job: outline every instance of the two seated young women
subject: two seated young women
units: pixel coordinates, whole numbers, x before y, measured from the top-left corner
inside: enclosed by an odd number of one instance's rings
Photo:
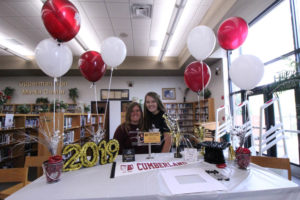
[[[135,153],[139,154],[142,153],[148,153],[148,146],[143,145],[139,146],[132,143],[137,139],[133,138],[137,135],[128,134],[133,131],[149,131],[152,129],[158,129],[161,134],[161,145],[153,145],[151,151],[156,153],[165,152],[169,152],[171,145],[171,137],[169,133],[170,132],[164,120],[163,115],[166,111],[157,93],[153,92],[150,92],[145,95],[144,112],[144,116],[140,104],[133,102],[129,105],[126,114],[125,118],[125,122],[120,125],[116,130],[114,135],[114,139],[118,139],[120,146],[119,154],[122,154],[123,149],[135,149]]]

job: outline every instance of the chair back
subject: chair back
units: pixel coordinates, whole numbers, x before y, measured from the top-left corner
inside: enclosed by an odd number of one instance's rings
[[[3,183],[16,182],[20,182],[25,184],[27,177],[27,175],[28,173],[26,168],[9,168],[7,169],[0,169],[0,182]]]
[[[223,136],[228,132],[231,130],[232,126],[232,118],[231,118],[229,106],[222,106],[216,110],[216,129],[214,139],[216,141]],[[219,116],[222,114],[220,113],[225,113],[225,122],[223,123],[219,123]]]
[[[283,121],[281,111],[280,103],[278,98],[274,96],[274,98],[268,101],[260,107],[260,120],[259,141],[259,150],[258,155],[262,156],[262,154],[276,144],[281,140],[283,141],[284,152],[284,156],[288,158],[287,151],[286,140],[285,138],[283,125]],[[270,106],[277,104],[279,113],[279,116],[280,122],[277,122],[267,130],[263,134],[263,120],[264,110]]]
[[[26,156],[25,161],[24,167],[28,169],[30,167],[37,167],[37,177],[40,177],[43,173],[42,169],[42,165],[44,161],[48,160],[48,156]]]
[[[251,162],[260,166],[270,168],[282,169],[286,169],[288,172],[288,179],[291,180],[291,171],[290,162],[289,158],[278,158],[274,157],[256,156],[251,156]]]

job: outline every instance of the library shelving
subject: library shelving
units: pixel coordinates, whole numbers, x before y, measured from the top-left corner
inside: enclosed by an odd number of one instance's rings
[[[172,103],[164,103],[165,109],[166,107],[166,112],[173,117],[178,119],[179,126],[182,133],[193,133],[194,129],[194,124],[198,122],[210,122],[215,121],[214,100],[213,98],[207,98],[209,99],[200,100],[200,110],[199,107],[199,103],[197,102]]]
[[[194,115],[195,123],[200,122],[211,122],[215,121],[215,115],[214,100],[213,98],[210,98],[206,99],[200,100],[200,109],[199,106],[199,102],[194,102]]]
[[[38,132],[39,120],[39,116],[34,114],[0,114],[0,168],[19,167],[23,167],[24,161],[25,156],[30,155],[37,155],[37,141],[32,140],[30,136],[37,136]]]
[[[103,128],[104,114],[89,114],[83,113],[85,114],[77,113],[55,113],[55,124],[56,130],[58,130],[61,137],[57,150],[57,154],[61,154],[62,148],[66,145],[73,143],[82,144],[86,142],[91,140],[91,136],[92,136],[91,132],[97,131],[99,127]],[[39,138],[44,136],[42,132],[49,129],[53,131],[53,117],[54,119],[53,113],[40,113],[40,121]],[[38,155],[41,156],[50,155],[50,153],[46,147],[39,143],[38,148]]]

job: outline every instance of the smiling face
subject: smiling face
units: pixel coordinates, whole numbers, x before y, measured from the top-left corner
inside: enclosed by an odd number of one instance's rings
[[[141,110],[140,110],[139,106],[134,106],[130,115],[130,122],[131,124],[135,124],[135,125],[139,124],[139,122],[142,116]]]
[[[146,96],[146,102],[145,100],[146,106],[146,107],[150,113],[151,112],[153,114],[157,114],[159,112],[158,107],[156,100],[152,97],[150,96]]]

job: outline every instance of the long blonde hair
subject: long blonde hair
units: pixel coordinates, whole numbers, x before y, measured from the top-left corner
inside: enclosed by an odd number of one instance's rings
[[[125,129],[128,131],[130,127],[130,121],[131,123],[130,118],[132,111],[133,113],[133,109],[135,106],[139,106],[138,107],[141,113],[141,117],[138,124],[138,128],[141,129],[143,128],[143,112],[141,107],[140,104],[137,103],[137,102],[134,102],[130,103],[127,109],[125,117],[125,123],[124,121],[125,127]]]
[[[166,112],[165,108],[158,94],[154,92],[149,92],[145,95],[144,102],[144,129],[146,130],[150,130],[148,129],[152,128],[151,114],[151,112],[147,109],[146,104],[146,97],[148,96],[152,97],[156,101],[157,105],[159,111]]]

